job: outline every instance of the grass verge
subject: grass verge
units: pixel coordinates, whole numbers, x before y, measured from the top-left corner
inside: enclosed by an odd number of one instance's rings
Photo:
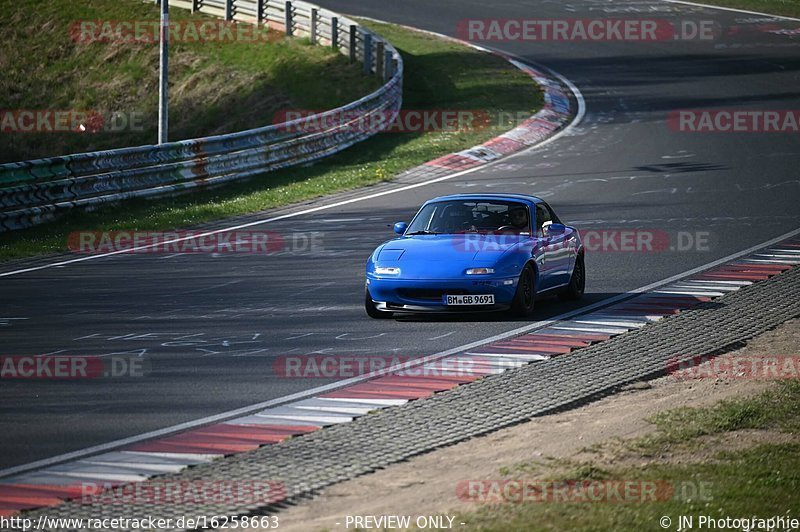
[[[387,133],[378,135],[343,152],[309,167],[292,168],[271,173],[223,188],[175,198],[152,201],[134,201],[92,212],[74,212],[54,223],[0,235],[0,260],[4,260],[66,250],[68,233],[83,230],[167,230],[258,211],[389,180],[397,173],[448,153],[470,147],[506,131],[510,125],[493,121],[489,127],[459,131],[430,131],[419,133]],[[499,57],[479,52],[461,45],[390,25],[364,22],[395,45],[403,56],[405,64],[404,109],[457,109],[482,110],[494,115],[499,112],[532,114],[542,105],[542,95],[530,78]]]
[[[652,502],[527,502],[486,505],[473,512],[457,516],[457,522],[468,522],[470,530],[494,531],[561,530],[593,531],[600,530],[640,531],[661,529],[660,520],[666,515],[671,521],[670,530],[676,530],[679,516],[692,516],[696,527],[701,515],[716,519],[784,516],[797,519],[800,508],[797,492],[800,487],[800,442],[794,438],[800,426],[800,382],[787,382],[752,398],[721,402],[713,407],[680,409],[660,413],[651,419],[658,429],[655,435],[631,442],[625,447],[629,455],[616,466],[606,467],[566,460],[540,460],[501,469],[500,473],[515,479],[541,479],[581,481],[649,481],[672,487],[672,491]],[[698,461],[684,458],[671,462],[648,459],[637,465],[637,459],[653,458],[653,453],[666,452],[665,446],[691,449],[704,437],[743,429],[754,429],[787,435],[794,441],[760,444],[733,451],[711,451],[711,457]]]
[[[762,393],[754,398],[724,401],[710,408],[690,408],[670,410],[655,415],[649,421],[655,424],[658,430],[652,435],[632,442],[631,447],[644,456],[654,456],[670,451],[672,447],[690,445],[702,436],[711,436],[744,429],[777,430],[784,432],[800,432],[800,382],[788,382]]]
[[[0,57],[0,109],[23,110],[97,111],[103,118],[117,112],[122,118],[117,128],[102,128],[95,133],[55,132],[20,132],[5,120],[0,139],[0,163],[152,143],[157,139],[159,47],[153,27],[160,17],[158,5],[134,0],[0,0],[0,25],[3,29],[4,50]],[[305,39],[286,39],[281,33],[263,30],[253,39],[245,31],[225,33],[219,19],[175,8],[170,10],[170,19],[175,28],[170,45],[170,140],[192,138],[262,126],[271,122],[276,111],[293,108],[330,108],[350,102],[376,89],[381,84],[376,78],[363,76],[360,67],[328,47],[315,46]],[[140,34],[115,35],[115,30],[137,22]],[[221,39],[201,41],[200,34],[186,30],[203,23],[203,33]]]

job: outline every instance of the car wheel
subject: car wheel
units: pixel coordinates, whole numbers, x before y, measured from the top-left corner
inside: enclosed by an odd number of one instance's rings
[[[392,317],[394,313],[378,310],[376,307],[367,288],[365,288],[365,309],[368,316],[374,319],[387,319]]]
[[[567,300],[578,300],[583,296],[585,287],[585,267],[583,254],[577,257],[569,283],[565,289],[560,295],[561,298]]]
[[[511,314],[520,317],[528,317],[533,313],[536,293],[535,288],[535,281],[534,270],[530,265],[526,265],[520,276],[516,292],[512,303]]]

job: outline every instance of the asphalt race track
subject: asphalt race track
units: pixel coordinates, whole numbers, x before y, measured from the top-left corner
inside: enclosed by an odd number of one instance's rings
[[[670,130],[666,121],[670,111],[708,109],[800,109],[800,38],[778,30],[800,28],[800,22],[769,20],[758,16],[655,1],[510,1],[494,3],[458,0],[383,2],[317,0],[319,4],[339,12],[378,18],[455,36],[459,20],[496,18],[581,19],[600,17],[657,18],[712,21],[723,31],[712,40],[641,42],[496,42],[487,44],[558,71],[580,88],[588,112],[582,122],[552,143],[451,180],[272,223],[262,227],[286,236],[319,231],[318,249],[263,256],[244,254],[152,254],[116,256],[0,278],[0,343],[3,355],[75,354],[143,357],[148,363],[147,377],[69,381],[5,381],[0,388],[0,468],[6,468],[250,405],[331,382],[323,379],[288,379],[273,374],[274,356],[297,354],[425,356],[523,326],[501,315],[371,321],[363,312],[364,264],[373,247],[392,236],[387,224],[410,218],[424,199],[454,192],[515,192],[536,194],[547,199],[562,219],[585,230],[639,229],[668,235],[671,243],[664,250],[629,252],[600,249],[587,252],[587,295],[584,305],[663,279],[747,248],[797,228],[800,223],[800,144],[797,133],[695,133]],[[540,302],[535,318],[542,320],[580,306],[551,300]]]

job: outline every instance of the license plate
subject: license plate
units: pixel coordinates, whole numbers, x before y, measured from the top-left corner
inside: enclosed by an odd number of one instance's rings
[[[494,294],[487,294],[485,295],[444,295],[443,300],[444,304],[450,306],[479,305],[494,305]]]

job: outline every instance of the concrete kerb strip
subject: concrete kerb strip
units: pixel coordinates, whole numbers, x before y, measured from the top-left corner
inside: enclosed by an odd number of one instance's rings
[[[164,197],[189,192],[199,187],[207,189],[293,165],[312,162],[348,147],[375,134],[377,129],[352,128],[344,123],[307,136],[301,131],[280,132],[308,119],[299,119],[221,135],[175,141],[167,144],[135,146],[0,164],[0,179],[9,186],[0,188],[0,230],[10,231],[44,223],[71,209],[105,206],[135,197]],[[343,106],[307,117],[313,120],[332,116],[342,112],[360,113],[361,119],[368,120],[388,112],[394,117],[402,103],[403,62],[392,43],[374,39],[382,44],[386,65],[394,65],[382,75],[385,83],[375,91]],[[293,10],[297,31],[307,33],[303,21],[311,11],[330,20],[338,19],[340,25],[353,26],[367,44],[372,42],[372,33],[346,18],[302,1],[295,1]],[[284,10],[283,1],[269,0],[249,7],[264,9],[264,20],[274,19],[274,9]],[[195,2],[191,6],[218,18],[222,15],[215,7]],[[361,46],[363,54],[365,73],[371,73],[369,46]],[[238,12],[226,14],[226,18],[234,17],[239,22],[256,22],[252,18]],[[271,20],[272,29],[292,32]],[[388,127],[388,121],[374,124],[381,129]],[[104,184],[101,191],[91,183]],[[340,53],[348,51],[339,45]]]
[[[768,280],[753,284],[660,322],[554,359],[547,363],[534,363],[437,394],[426,400],[410,402],[275,445],[270,445],[211,464],[201,464],[177,474],[144,482],[206,482],[274,480],[284,483],[287,501],[312,494],[319,489],[434,449],[497,430],[549,412],[559,411],[610,393],[629,383],[662,375],[668,372],[670,362],[681,356],[703,356],[752,337],[800,314],[800,268],[795,267]],[[159,507],[148,504],[93,506],[72,502],[40,512],[59,517],[162,515],[238,515],[259,512],[275,512],[279,508],[270,504],[222,504],[200,501]]]
[[[440,441],[440,444],[444,444],[441,442],[448,443],[446,442],[453,443],[459,439],[453,440],[452,438],[450,439],[445,438]],[[653,375],[653,376],[661,374],[663,374],[663,368],[658,368]],[[561,409],[568,407],[569,405],[568,403],[567,405],[559,407],[556,408]],[[741,331],[741,334],[747,334],[747,331]],[[795,282],[797,277],[796,273],[796,271],[794,272],[795,276]],[[497,429],[490,429],[486,432],[489,432]],[[796,297],[792,299],[796,302],[797,298]],[[454,390],[454,393],[458,393],[458,390]],[[303,495],[302,494],[302,493],[298,493],[297,496]],[[349,468],[352,470],[358,469],[356,468]],[[798,233],[795,230],[794,234]],[[619,337],[623,339],[623,336]],[[424,450],[420,452],[425,452]],[[740,341],[738,340],[733,340],[736,341]],[[722,282],[724,281],[720,281],[718,282]],[[419,406],[417,405],[415,404],[415,406]],[[324,484],[322,485],[326,485],[328,484]],[[412,455],[409,456],[413,456],[413,453]],[[756,261],[751,261],[754,262]],[[416,402],[419,403],[421,402]]]
[[[566,115],[574,117],[568,127],[553,131],[547,136],[528,148],[513,152],[515,154],[526,151],[531,148],[538,148],[557,140],[570,128],[574,127],[582,121],[586,113],[586,104],[581,92],[569,79],[543,65],[528,61],[520,57],[492,47],[480,45],[443,34],[400,24],[394,24],[408,30],[416,32],[469,47],[481,52],[493,54],[503,58],[520,70],[531,76],[544,91],[545,108],[529,118],[528,122],[539,119],[546,120],[549,108],[562,118]],[[515,139],[526,135],[528,128],[524,124],[480,145],[443,157],[444,158],[459,155],[469,156],[473,153],[488,150],[490,154],[494,152],[491,146],[505,139]],[[562,87],[568,89],[575,101],[574,106],[562,100],[567,92]],[[393,24],[383,20],[367,17],[356,17],[361,19],[383,24]],[[564,113],[564,102],[569,107]]]
[[[0,278],[55,267],[60,267],[101,258],[134,253],[160,245],[166,245],[243,229],[334,208],[453,179],[489,166],[508,156],[514,156],[545,145],[559,138],[582,120],[586,113],[585,102],[578,88],[564,77],[542,66],[532,67],[519,58],[497,51],[481,47],[443,35],[433,34],[447,40],[455,41],[474,48],[501,56],[531,76],[545,92],[545,107],[520,126],[482,144],[459,152],[440,157],[437,161],[451,157],[461,157],[471,162],[468,168],[460,168],[453,172],[454,168],[433,164],[434,160],[404,172],[398,178],[413,177],[422,181],[375,193],[362,195],[352,198],[254,221],[202,232],[185,237],[166,240],[158,244],[135,246],[128,249],[64,260],[0,272]],[[517,150],[500,154],[490,147],[494,143],[502,143],[511,136],[519,140]],[[566,102],[569,106],[568,110],[563,109],[564,96],[570,92],[576,103],[573,110],[569,97]],[[8,264],[25,264],[26,258]],[[478,154],[494,153],[482,160]],[[546,128],[542,123],[551,123]],[[557,122],[552,117],[560,117]]]
[[[546,328],[559,322],[584,315],[662,287],[690,276],[731,261],[800,234],[798,229],[742,251],[663,280],[639,288],[562,314],[546,320],[527,325],[487,338],[431,355],[356,377],[346,379],[327,385],[235,410],[136,436],[24,465],[8,468],[0,471],[0,479],[21,473],[109,451],[146,440],[162,437],[194,428],[224,421],[257,412],[264,409],[289,403],[385,375],[391,373],[408,369],[497,341]]]
[[[160,458],[168,451],[177,452],[197,465],[209,460],[205,457],[195,458],[197,452],[209,451],[211,456],[229,455],[255,449],[266,443],[276,443],[274,430],[282,431],[284,436],[299,435],[323,426],[352,421],[370,411],[404,404],[410,400],[429,396],[436,391],[450,390],[458,394],[457,386],[476,379],[464,379],[442,385],[438,377],[400,377],[400,383],[394,375],[387,384],[387,378],[372,380],[367,390],[357,390],[360,385],[352,386],[333,396],[329,393],[278,408],[272,408],[253,416],[231,420],[225,424],[183,433],[171,442],[166,438],[144,446],[126,449],[123,453],[112,453],[50,468],[38,473],[16,476],[0,483],[0,512],[3,512],[3,483],[6,497],[15,484],[38,485],[37,489],[45,489],[54,483],[69,484],[69,479],[102,477],[119,481],[135,480],[130,474],[143,474],[146,478],[165,471]],[[507,350],[516,345],[517,353],[469,353],[466,346],[438,354],[439,358],[455,353],[451,360],[462,359],[478,361],[477,368],[482,375],[498,374],[536,360],[549,360],[551,356],[531,356],[530,350],[544,349],[559,356],[592,343],[609,339],[608,328],[616,335],[631,330],[643,330],[642,317],[645,322],[657,321],[670,314],[673,307],[684,310],[700,301],[710,301],[716,294],[719,286],[744,288],[800,264],[800,241],[793,239],[800,231],[796,230],[763,244],[773,247],[762,252],[758,246],[628,294],[628,299],[650,288],[650,292],[631,302],[619,297],[575,311],[555,319],[530,325],[511,332],[527,334],[508,341],[498,341],[513,334],[500,335],[483,341],[496,343],[487,350]],[[237,438],[237,433],[251,443],[247,448],[238,448],[242,441],[225,451],[220,449],[219,438]],[[259,444],[251,444],[263,428],[269,436]],[[630,316],[631,309],[640,305],[652,307],[636,310],[637,316]],[[403,400],[385,398],[400,392]],[[136,455],[135,463],[131,465],[130,454]],[[323,390],[316,389],[308,392],[322,394]],[[592,309],[603,310],[587,315]],[[495,367],[497,371],[487,370],[487,366]],[[374,374],[350,381],[372,377]],[[665,301],[671,308],[665,310]],[[397,366],[388,371],[402,369]]]
[[[589,309],[585,309],[583,310],[587,310]]]
[[[277,414],[281,414],[276,416],[279,418],[282,416],[285,416],[286,412],[285,412],[282,411],[277,413]],[[586,308],[588,309],[580,309],[584,312],[586,312],[590,309]],[[621,320],[615,323],[622,324]],[[608,304],[611,302],[604,302],[602,303]],[[276,414],[274,411],[271,413]],[[595,305],[591,306],[594,307],[594,306]],[[489,341],[491,340],[486,340]],[[718,260],[717,262],[719,262]],[[691,273],[690,271],[689,273]],[[667,281],[669,281],[668,279]],[[274,415],[273,417],[275,417]],[[330,417],[329,415],[328,417]],[[291,411],[290,412],[291,414]]]
[[[444,35],[404,26],[408,29],[435,36],[441,39],[459,43],[481,51],[496,54],[530,75],[542,87],[546,94],[553,94],[560,82],[571,92],[576,102],[576,109],[563,114],[565,124],[568,116],[574,116],[567,126],[561,124],[560,129],[547,132],[548,137],[509,155],[516,155],[542,146],[557,139],[582,120],[586,113],[585,102],[579,90],[566,78],[542,66],[536,66],[548,74],[533,71],[520,59],[505,53],[482,47]],[[1,478],[98,453],[105,452],[150,438],[154,438],[227,419],[275,405],[286,403],[307,396],[301,393],[215,416],[212,416],[166,429],[101,445],[88,449],[7,469],[0,471]],[[294,217],[409,189],[455,178],[493,164],[497,160],[491,160],[469,169],[447,175],[412,185],[320,206],[252,222],[205,232],[185,238],[177,238],[163,243],[168,244],[245,228]],[[120,255],[143,250],[153,246],[144,245],[128,249],[18,269],[0,273],[1,278],[55,267],[61,267],[89,260]],[[393,367],[356,378],[343,380],[328,386],[331,390],[401,369]],[[464,346],[422,359],[408,362],[402,367],[411,367],[441,358],[465,348],[474,346]],[[517,128],[486,142],[491,143],[507,135],[526,130]],[[477,346],[492,340],[491,338],[473,343]],[[464,151],[475,150],[485,145],[479,145]],[[424,163],[418,169],[430,170]],[[542,109],[532,119],[547,110]],[[564,94],[558,88],[558,95]],[[404,172],[411,173],[414,169]]]
[[[356,197],[348,200],[281,215],[267,219],[206,232],[202,236],[240,229],[331,208],[450,179],[466,174],[492,164],[499,158],[524,152],[538,147],[556,139],[581,120],[585,112],[585,105],[578,89],[567,80],[554,73],[543,74],[532,69],[522,62],[504,54],[473,46],[481,50],[496,53],[530,75],[545,91],[546,107],[530,119],[546,115],[551,119],[557,115],[558,120],[525,143],[520,143],[518,149],[486,158],[468,169],[433,178],[410,186],[405,186],[379,193]],[[100,453],[128,459],[136,455],[136,451],[111,452],[117,449],[151,438],[161,437],[259,410],[272,405],[279,405],[308,396],[310,394],[294,394],[298,397],[286,397],[204,419],[126,439],[0,471],[0,477],[5,478],[0,485],[9,484],[9,477],[18,478],[20,474],[40,468],[54,466],[62,468],[77,460],[84,459],[89,462]],[[55,267],[60,267],[98,258],[119,255],[145,249],[151,246],[141,246],[131,249],[38,265],[0,273],[0,278]],[[329,386],[331,390],[395,371],[400,368],[395,367],[352,379],[344,380]],[[523,139],[535,128],[523,125],[489,141],[489,143],[504,139],[508,135],[516,135]],[[420,360],[412,361],[403,365],[410,367],[444,357],[468,346],[461,347]],[[189,463],[201,463],[208,460],[209,455],[195,453]],[[570,98],[566,95],[565,88],[573,94],[574,99],[578,102],[577,111],[573,114]],[[491,151],[485,144],[464,151],[476,153]],[[431,173],[431,166],[426,164],[418,168]],[[189,237],[174,239],[168,243],[183,241]],[[386,406],[401,403],[387,400]],[[560,102],[558,109],[553,109],[554,102]],[[478,345],[492,339],[474,343]],[[567,124],[571,115],[573,119]],[[564,84],[560,85],[556,78]]]

